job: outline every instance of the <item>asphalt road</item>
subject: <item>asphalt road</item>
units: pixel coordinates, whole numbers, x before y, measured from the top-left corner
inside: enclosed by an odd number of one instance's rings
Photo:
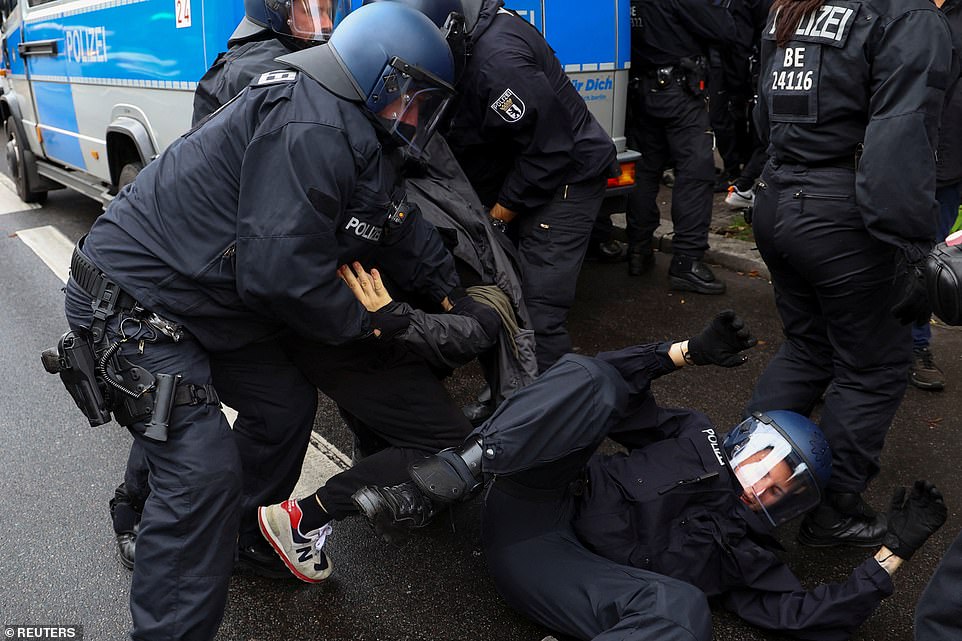
[[[106,504],[122,473],[130,437],[115,424],[90,429],[58,381],[41,369],[38,355],[65,331],[59,280],[17,233],[49,224],[74,241],[95,219],[100,206],[79,196],[58,191],[43,209],[0,214],[0,501],[4,527],[0,542],[0,624],[83,624],[88,641],[122,640],[130,620],[126,605],[130,574],[117,562]],[[218,639],[248,641],[331,639],[538,641],[548,632],[503,606],[487,576],[480,550],[476,503],[461,506],[423,530],[404,548],[386,547],[357,519],[338,523],[328,546],[336,571],[330,581],[318,586],[237,576],[231,582],[230,601]],[[717,271],[730,285],[724,297],[685,296],[668,291],[666,273],[669,256],[659,254],[656,272],[629,279],[622,264],[585,264],[570,325],[577,349],[585,354],[645,341],[687,337],[697,332],[716,311],[731,306],[746,318],[762,342],[740,369],[690,368],[655,382],[655,393],[663,404],[691,406],[707,413],[722,430],[736,423],[755,380],[781,340],[768,281],[721,268]],[[910,641],[913,606],[940,556],[962,526],[962,486],[956,472],[962,452],[956,390],[962,389],[962,331],[935,327],[932,346],[949,382],[947,392],[929,393],[910,388],[888,437],[882,472],[867,495],[872,504],[884,508],[893,486],[928,477],[943,489],[950,509],[949,522],[895,577],[896,590],[854,638],[861,641]],[[787,560],[807,585],[842,579],[869,553],[857,550],[809,550],[794,544],[795,525],[789,524],[781,534]],[[715,613],[715,639],[736,641],[780,638],[751,628],[723,612]],[[348,441],[331,404],[322,402],[315,429],[330,442],[348,452]],[[470,366],[449,380],[451,392],[460,402],[468,401],[481,385],[477,370]]]

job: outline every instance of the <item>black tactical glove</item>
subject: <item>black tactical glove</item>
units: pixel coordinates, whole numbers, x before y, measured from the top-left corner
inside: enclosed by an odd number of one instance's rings
[[[942,495],[933,484],[918,479],[906,499],[906,488],[902,487],[896,489],[893,495],[891,507],[888,516],[888,530],[881,543],[898,556],[906,560],[910,559],[914,552],[936,531],[945,523],[947,511]]]
[[[410,323],[410,317],[400,312],[401,304],[397,301],[392,301],[369,315],[372,329],[378,330],[380,334],[379,337],[382,340],[390,339],[407,329]]]
[[[686,361],[697,365],[714,364],[725,367],[736,367],[747,361],[747,356],[739,353],[756,345],[758,341],[733,310],[725,310],[718,313],[702,332],[688,341],[688,352],[684,354]]]
[[[918,325],[927,323],[931,314],[931,307],[928,300],[925,281],[921,263],[911,263],[906,260],[902,265],[894,283],[896,295],[895,303],[892,308],[893,315],[904,325],[911,323]]]
[[[448,313],[471,317],[477,320],[485,334],[493,341],[498,338],[502,324],[502,319],[498,312],[493,308],[472,298],[469,294],[457,301]]]

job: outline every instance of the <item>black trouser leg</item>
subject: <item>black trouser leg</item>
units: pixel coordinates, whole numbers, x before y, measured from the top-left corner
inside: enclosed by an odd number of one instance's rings
[[[501,481],[496,481],[484,497],[482,537],[487,565],[498,591],[509,605],[541,624],[575,638],[600,641],[707,641],[712,638],[711,616],[705,595],[697,588],[681,581],[629,566],[621,565],[590,552],[581,544],[570,525],[574,502],[566,497],[545,501],[522,498],[500,490]]]
[[[798,412],[811,405],[818,391],[828,380],[820,424],[833,449],[833,473],[829,489],[838,492],[862,492],[878,471],[883,441],[905,390],[911,355],[910,327],[899,324],[890,311],[894,302],[895,249],[876,240],[866,231],[854,196],[854,171],[842,169],[775,168],[771,163],[762,175],[767,187],[757,194],[753,226],[758,247],[771,272],[788,346],[780,350],[764,373],[749,405],[749,410],[794,409],[780,404],[797,402]]]
[[[351,496],[361,487],[392,485],[408,480],[407,465],[439,450],[461,445],[472,427],[436,376],[421,360],[397,345],[360,342],[341,347],[302,343],[295,345],[290,353],[292,358],[302,369],[313,384],[389,447],[360,460],[353,467],[330,478],[316,493],[327,513],[336,520],[358,512]]]
[[[642,159],[638,164],[636,190],[629,199],[630,228],[635,228],[628,240],[634,244],[650,243],[651,235],[657,227],[660,216],[656,202],[662,170],[669,157],[675,160],[675,182],[672,192],[673,250],[675,254],[700,260],[708,246],[708,236],[713,198],[714,170],[711,133],[707,108],[703,99],[693,97],[675,83],[664,89],[656,89],[655,80],[644,78],[638,93],[640,106],[636,113],[641,114],[636,127]]]
[[[535,334],[539,371],[544,371],[563,355],[571,351],[572,346],[566,325],[568,313],[574,301],[578,277],[588,245],[592,229],[604,195],[605,179],[598,179],[562,186],[548,205],[518,217],[518,247],[523,279],[523,294]]]
[[[225,609],[236,544],[241,484],[241,464],[227,420],[216,405],[175,406],[171,412],[167,442],[154,442],[139,436],[145,427],[142,422],[129,427],[143,449],[149,473],[150,492],[144,508],[137,544],[137,557],[130,590],[133,641],[208,641],[215,636]],[[130,341],[123,344],[120,353],[132,363],[154,373],[181,374],[183,384],[208,385],[211,381],[208,354],[190,338],[175,344],[164,337],[138,348],[139,339],[151,340],[154,331],[141,328],[131,336],[132,322],[125,328]],[[68,283],[66,311],[71,328],[89,328],[91,321],[90,299]],[[114,317],[107,324],[105,335],[112,341],[118,337],[120,318]]]
[[[211,355],[211,368],[214,384],[222,401],[239,413],[232,428],[243,465],[244,488],[241,504],[240,546],[243,547],[262,540],[256,517],[257,506],[274,504],[289,498],[300,476],[312,429],[317,406],[317,390],[288,358],[278,341],[271,340],[248,346],[244,349]]]

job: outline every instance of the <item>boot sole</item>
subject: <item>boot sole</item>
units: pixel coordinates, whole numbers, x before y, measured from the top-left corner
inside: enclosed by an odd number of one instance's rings
[[[726,292],[727,287],[722,282],[720,288],[709,288],[691,283],[690,281],[674,276],[669,276],[669,282],[671,289],[678,291],[688,291],[701,294],[710,295],[720,295]]]
[[[880,538],[876,541],[858,541],[831,539],[823,539],[815,538],[805,534],[801,530],[796,537],[797,542],[807,547],[816,548],[825,548],[845,546],[860,548],[876,548],[881,545],[882,539]]]
[[[910,384],[919,389],[930,391],[942,391],[945,386],[943,382],[931,383],[920,382],[910,378]]]

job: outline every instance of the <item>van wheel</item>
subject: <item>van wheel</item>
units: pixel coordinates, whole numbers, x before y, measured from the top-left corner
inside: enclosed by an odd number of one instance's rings
[[[25,149],[17,137],[17,127],[12,117],[7,120],[6,126],[8,137],[6,149],[6,155],[10,174],[16,186],[18,196],[24,203],[35,203],[42,204],[47,200],[48,191],[34,191],[30,188],[27,168],[27,159],[33,160],[33,154]]]
[[[117,191],[118,193],[126,186],[134,181],[137,176],[144,167],[142,163],[138,161],[135,161],[125,164],[122,168],[117,181]]]

